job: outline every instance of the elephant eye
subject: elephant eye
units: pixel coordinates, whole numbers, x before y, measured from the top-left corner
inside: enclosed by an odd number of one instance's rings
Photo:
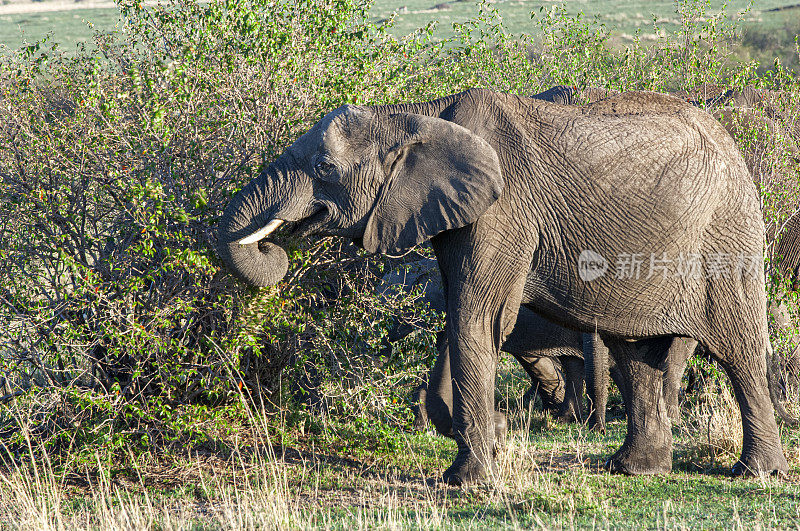
[[[315,170],[320,177],[326,177],[330,175],[336,168],[333,164],[326,160],[319,160],[315,165]]]

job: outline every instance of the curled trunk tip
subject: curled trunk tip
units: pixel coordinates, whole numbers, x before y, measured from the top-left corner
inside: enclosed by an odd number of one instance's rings
[[[227,266],[237,277],[251,285],[262,287],[267,287],[277,284],[286,274],[288,270],[288,258],[286,252],[278,245],[271,243],[262,243],[260,249],[258,242],[247,245],[242,245],[236,242],[222,243],[219,249],[220,256]]]

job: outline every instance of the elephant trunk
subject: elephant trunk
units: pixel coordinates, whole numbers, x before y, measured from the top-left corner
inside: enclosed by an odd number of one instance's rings
[[[290,178],[280,166],[279,160],[241,190],[231,201],[221,216],[218,233],[218,254],[230,271],[249,284],[262,287],[274,285],[286,275],[288,268],[288,258],[286,252],[279,246],[272,243],[260,241],[276,229],[284,220],[293,221],[303,218],[308,207],[307,194],[299,192],[297,183],[302,179]]]
[[[228,269],[241,279],[251,285],[263,287],[274,285],[286,275],[288,268],[288,258],[286,252],[279,246],[272,243],[266,243],[259,246],[258,242],[242,245],[235,241],[220,244],[218,252]]]

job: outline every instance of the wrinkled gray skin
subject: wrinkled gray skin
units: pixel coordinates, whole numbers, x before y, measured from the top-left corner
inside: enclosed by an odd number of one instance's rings
[[[767,174],[767,162],[776,148],[768,142],[775,137],[780,127],[775,120],[780,116],[774,104],[785,95],[781,92],[747,87],[742,91],[729,89],[717,85],[705,84],[690,92],[682,91],[670,94],[711,113],[733,137],[747,139],[741,149],[752,178],[757,184],[774,177]],[[798,421],[789,415],[778,396],[778,388],[800,384],[800,340],[792,323],[787,305],[771,303],[769,307],[770,322],[785,336],[789,351],[768,357],[768,375],[773,406],[788,425],[797,425]],[[598,336],[584,337],[587,393],[593,398],[595,406],[589,420],[589,427],[603,431],[605,427],[605,408],[608,392],[608,350]],[[778,264],[773,278],[780,282],[787,278],[795,292],[800,288],[800,216],[796,214],[781,227],[767,226],[768,241],[776,241],[772,262]],[[680,383],[688,358],[695,351],[696,343],[688,340],[670,346],[664,389],[671,420],[678,420],[677,400]],[[556,86],[533,97],[568,105],[597,101],[619,93],[593,86],[580,91],[571,87]],[[800,148],[794,142],[800,139],[800,123],[793,119],[783,120],[794,125],[795,131],[783,131],[789,134],[780,148],[790,150],[786,154],[796,162],[800,162]],[[781,371],[786,375],[784,383],[777,380]],[[797,205],[787,205],[786,210],[790,210]],[[748,141],[755,134],[755,141]]]
[[[605,432],[605,416],[608,397],[608,389],[609,373],[614,379],[620,390],[619,374],[609,356],[608,350],[597,333],[581,335],[582,353],[585,360],[584,365],[586,389],[590,404],[588,419],[588,428],[598,431]],[[681,379],[689,357],[697,347],[697,342],[684,338],[675,338],[668,350],[664,383],[664,395],[669,418],[675,422],[680,420],[678,397]],[[620,94],[616,91],[595,87],[589,87],[580,91],[574,88],[559,85],[532,96],[533,98],[565,105],[577,105],[583,103],[591,103]]]
[[[620,280],[607,275],[585,283],[578,275],[578,257],[586,248],[606,257],[645,250],[676,257],[681,253],[762,256],[765,230],[755,189],[736,145],[721,125],[706,113],[676,99],[651,93],[628,93],[579,108],[482,90],[472,90],[426,103],[366,107],[346,106],[332,111],[231,200],[219,223],[219,254],[234,273],[252,284],[275,284],[286,273],[286,253],[272,244],[261,249],[248,236],[265,236],[274,219],[296,222],[296,234],[320,233],[351,238],[370,252],[396,254],[430,239],[443,278],[447,300],[446,336],[449,349],[449,379],[453,391],[452,430],[459,451],[443,478],[452,485],[485,481],[494,473],[493,397],[497,356],[523,305],[555,324],[583,332],[598,331],[623,376],[628,428],[625,442],[609,461],[611,470],[634,474],[657,474],[672,470],[672,436],[663,397],[664,361],[673,337],[690,337],[700,342],[728,373],[743,418],[743,451],[734,472],[787,471],[767,386],[765,353],[769,346],[764,275],[736,273],[722,277],[657,277]]]
[[[588,419],[588,428],[598,431],[605,432],[605,416],[608,397],[608,387],[609,373],[613,377],[619,389],[623,389],[615,366],[610,361],[608,350],[597,333],[582,334],[582,353],[585,359],[584,365],[586,388],[590,404]],[[679,421],[680,417],[678,398],[681,380],[689,357],[697,347],[697,342],[686,338],[675,338],[669,348],[664,375],[664,395],[669,418],[673,421]],[[530,97],[564,105],[577,105],[583,103],[591,103],[620,94],[616,91],[595,87],[589,87],[581,91],[565,86],[556,86]]]

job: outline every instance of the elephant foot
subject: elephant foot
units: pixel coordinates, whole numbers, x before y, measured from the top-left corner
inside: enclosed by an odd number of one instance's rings
[[[605,467],[609,472],[627,475],[658,475],[667,474],[672,471],[672,450],[671,445],[659,448],[653,447],[648,448],[647,452],[641,452],[635,453],[631,451],[624,445],[606,461]]]
[[[772,447],[766,447],[765,444],[761,451],[749,451],[743,454],[731,470],[734,476],[756,476],[760,474],[767,474],[776,475],[779,477],[785,477],[788,472],[789,468],[787,461],[780,446]]]
[[[591,415],[588,421],[587,426],[588,430],[597,433],[605,433],[606,430],[605,419],[600,419],[595,417],[595,415]]]
[[[459,454],[454,462],[443,474],[443,481],[447,484],[455,486],[462,486],[488,483],[491,476],[496,476],[496,467],[493,459],[488,461],[480,459],[473,453],[468,451],[464,452],[459,451]]]

